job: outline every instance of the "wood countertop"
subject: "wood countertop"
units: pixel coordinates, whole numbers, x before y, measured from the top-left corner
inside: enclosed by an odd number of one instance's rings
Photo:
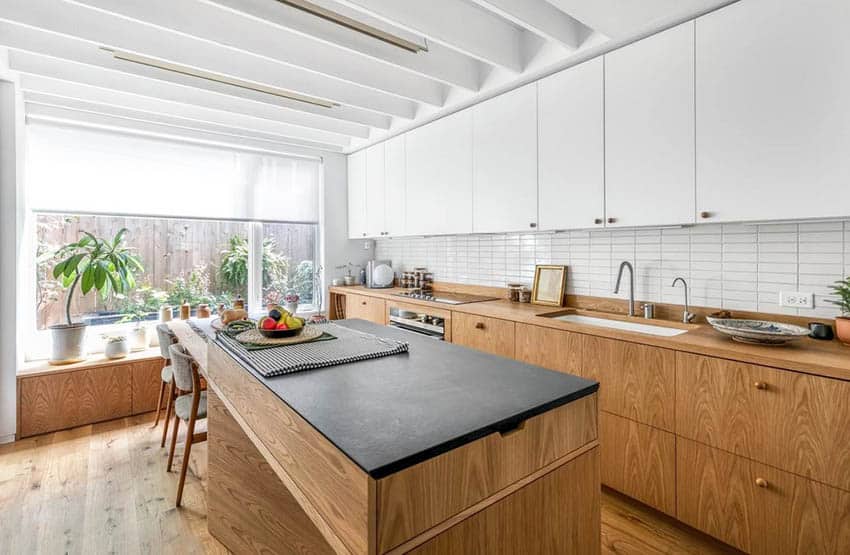
[[[671,337],[663,337],[621,330],[571,323],[547,317],[541,315],[567,311],[570,307],[559,308],[499,300],[453,305],[403,298],[393,295],[406,290],[400,288],[384,289],[370,289],[360,286],[331,287],[330,292],[338,294],[357,294],[410,304],[546,327],[566,331],[655,346],[680,351],[728,359],[850,381],[850,348],[837,341],[821,341],[808,338],[783,346],[763,346],[738,343],[717,332],[707,324],[685,324],[664,320],[648,320],[612,314],[575,309],[575,313],[600,316],[607,318],[689,329],[686,333]]]

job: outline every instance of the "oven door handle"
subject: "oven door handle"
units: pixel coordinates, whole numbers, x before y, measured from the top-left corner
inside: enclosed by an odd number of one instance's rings
[[[441,340],[444,340],[444,333],[427,330],[413,326],[408,326],[394,321],[390,321],[388,325],[408,332],[417,334]]]

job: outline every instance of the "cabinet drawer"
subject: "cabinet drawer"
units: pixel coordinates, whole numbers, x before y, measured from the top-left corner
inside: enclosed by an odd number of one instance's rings
[[[602,483],[661,511],[674,516],[676,508],[675,474],[676,454],[676,439],[673,434],[608,413],[600,412],[599,437],[602,459]]]
[[[582,351],[582,335],[534,325],[516,323],[515,357],[520,361],[557,371],[577,375],[581,375]]]
[[[581,375],[600,382],[600,409],[617,415],[672,432],[674,428],[675,406],[674,398],[675,388],[675,352],[671,350],[586,335],[583,338]]]
[[[850,443],[847,439],[847,431],[850,427],[850,383],[837,380],[692,354],[678,353],[676,385],[676,425],[677,434],[718,448],[850,491]]]
[[[475,554],[497,555],[600,554],[600,512],[601,492],[598,486],[599,472],[598,447],[561,466],[524,487],[455,525],[411,552],[416,555]]]
[[[386,305],[385,300],[364,295],[346,294],[346,309],[345,317],[349,319],[364,319],[382,325],[386,325]]]
[[[517,430],[505,433],[493,433],[473,442],[379,480],[377,484],[378,514],[387,516],[378,520],[378,540],[380,553],[397,546],[481,501],[575,450],[597,439],[597,402],[594,394],[529,419]]]
[[[453,311],[452,328],[452,342],[485,352],[509,358],[514,358],[515,326],[514,322],[503,320],[466,314]]]
[[[846,492],[707,446],[680,437],[677,447],[677,517],[682,521],[747,552],[758,554],[840,554],[850,552],[850,493]]]

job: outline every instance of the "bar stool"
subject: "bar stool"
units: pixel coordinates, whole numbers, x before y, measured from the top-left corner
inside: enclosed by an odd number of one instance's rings
[[[185,420],[188,425],[175,506],[180,507],[192,444],[207,440],[207,432],[194,434],[196,420],[207,418],[207,392],[201,389],[200,376],[196,362],[180,344],[170,345],[170,352],[173,372],[174,386],[179,390],[186,393],[177,397],[173,403],[175,418],[167,467],[167,471],[171,471],[172,463],[177,441],[180,422]]]
[[[171,414],[172,404],[175,394],[173,387],[173,373],[171,364],[169,347],[177,342],[176,336],[166,324],[158,324],[156,328],[160,349],[161,355],[164,360],[161,375],[161,381],[155,420],[153,427],[155,428],[158,424],[162,408],[162,400],[167,388],[167,401],[161,443],[161,447],[165,447],[169,419]]]

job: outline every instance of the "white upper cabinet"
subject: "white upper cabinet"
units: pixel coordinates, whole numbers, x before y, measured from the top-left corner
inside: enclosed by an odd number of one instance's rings
[[[377,237],[385,235],[385,142],[366,148],[366,232],[368,237]]]
[[[694,25],[691,21],[624,47],[605,56],[606,226],[666,225],[691,223],[695,220],[694,143]]]
[[[701,221],[730,221],[850,216],[850,34],[846,29],[850,16],[850,3],[846,0],[745,0],[697,19],[696,28],[697,155],[697,208]]]
[[[496,97],[473,107],[473,230],[480,233],[501,232],[535,229],[537,225],[537,84],[533,83]]]
[[[465,110],[413,130],[406,135],[406,235],[428,235],[466,233],[472,232],[472,110]]]
[[[348,156],[348,233],[350,239],[367,237],[366,195],[367,187],[366,151],[359,151]]]
[[[395,236],[404,235],[406,231],[405,217],[406,209],[405,195],[406,187],[406,171],[405,134],[388,140],[385,144],[385,186],[386,190],[385,199],[385,222],[384,231],[386,235]]]
[[[603,59],[599,57],[551,76],[539,82],[538,98],[539,154],[538,160],[539,182],[539,227],[545,230],[583,228],[600,226],[604,223],[605,185],[603,75]]]

